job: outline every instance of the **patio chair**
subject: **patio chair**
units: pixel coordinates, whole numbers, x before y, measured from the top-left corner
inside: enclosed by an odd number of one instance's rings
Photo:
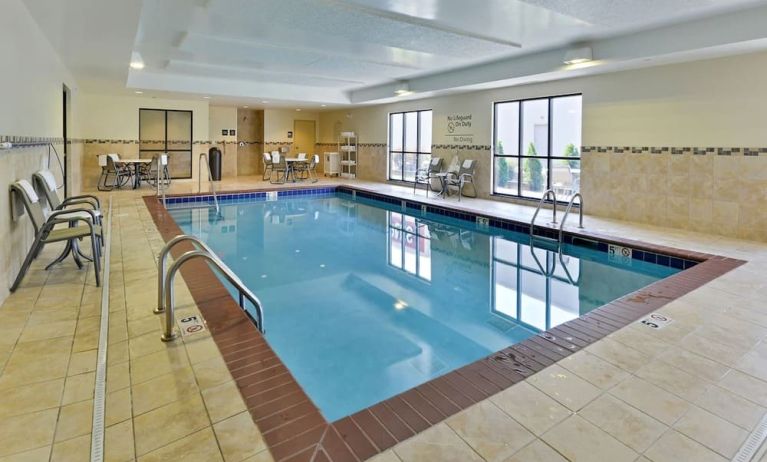
[[[427,168],[418,169],[415,176],[413,188],[413,193],[415,194],[417,186],[420,183],[426,185],[426,194],[428,198],[429,189],[432,189],[432,180],[438,178],[436,175],[441,172],[442,164],[442,158],[436,157],[432,157],[432,158],[427,167]]]
[[[17,196],[29,216],[35,230],[35,239],[9,291],[14,292],[19,286],[31,264],[44,246],[50,243],[66,241],[67,243],[63,253],[45,268],[49,269],[52,265],[61,261],[71,252],[78,267],[83,268],[79,258],[78,240],[86,237],[90,237],[96,284],[100,287],[100,243],[101,227],[96,224],[96,215],[92,209],[82,208],[58,210],[54,211],[46,218],[38,197],[31,184],[26,180],[20,180],[10,185],[10,193]],[[55,228],[60,224],[69,224],[68,228]],[[81,221],[85,225],[76,225]]]
[[[143,166],[144,172],[142,178],[154,187],[158,187],[158,180],[162,189],[169,187],[171,182],[171,178],[169,174],[168,165],[168,154],[155,154],[152,159],[152,162]]]
[[[36,190],[42,192],[45,198],[51,212],[60,210],[64,210],[73,206],[80,208],[89,208],[93,210],[96,220],[94,224],[101,225],[102,219],[102,213],[100,207],[100,200],[94,195],[83,195],[71,196],[61,200],[56,190],[56,182],[53,173],[48,170],[40,170],[33,175],[33,183],[37,186]],[[85,213],[78,213],[78,216],[89,218],[89,214]]]
[[[271,172],[273,167],[272,162],[272,155],[268,152],[264,152],[262,155],[262,159],[264,170],[263,177],[262,175],[262,180],[266,180],[271,177]]]
[[[474,195],[466,195],[466,197],[477,197],[477,191],[474,182],[474,178],[477,162],[476,160],[468,159],[462,162],[459,170],[457,173],[453,172],[449,173],[446,179],[446,187],[448,191],[457,189],[458,193],[458,200],[460,201],[462,196],[464,196],[464,189],[466,185],[470,185],[474,191]]]
[[[102,169],[101,175],[97,184],[97,189],[101,191],[109,191],[115,188],[119,188],[125,185],[130,179],[132,175],[130,168],[120,163],[118,154],[113,153],[99,155],[99,164]],[[110,185],[109,178],[110,174],[114,177]]]
[[[311,158],[309,163],[304,163],[303,171],[306,175],[305,179],[311,179],[313,183],[317,182],[318,180],[316,173],[316,169],[318,165],[320,160],[319,155],[315,154]]]
[[[269,180],[271,184],[284,184],[287,178],[288,170],[287,163],[285,159],[280,153],[275,151],[271,154],[272,163],[272,167],[270,175]],[[277,174],[277,177],[275,181],[275,174]]]

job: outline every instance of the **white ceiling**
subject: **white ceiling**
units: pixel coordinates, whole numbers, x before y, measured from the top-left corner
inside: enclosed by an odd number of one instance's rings
[[[84,89],[91,90],[210,96],[213,101],[260,105],[263,99],[273,104],[308,107],[382,101],[391,98],[397,81],[408,81],[416,97],[496,82],[517,83],[547,75],[561,79],[561,56],[570,44],[586,42],[592,46],[597,60],[618,62],[665,55],[683,57],[684,53],[754,41],[767,37],[767,28],[762,27],[745,36],[731,25],[739,13],[746,18],[767,14],[767,0],[410,0],[58,0],[23,0]],[[689,39],[683,30],[667,44],[648,47],[648,38],[676,30],[668,25],[688,23],[698,41]],[[146,65],[142,71],[128,68],[132,52],[139,52]],[[627,52],[625,57],[614,50],[616,43]],[[705,20],[706,30],[698,30]]]

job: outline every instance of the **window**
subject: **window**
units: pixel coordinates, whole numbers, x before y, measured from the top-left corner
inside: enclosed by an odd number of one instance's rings
[[[493,182],[493,192],[497,194],[533,198],[540,198],[547,189],[553,189],[559,200],[568,201],[580,188],[580,160],[582,95],[570,95],[517,101],[494,103]]]
[[[158,154],[167,153],[169,170],[171,178],[191,178],[192,174],[192,111],[147,109],[139,109],[139,138],[140,142],[139,153],[139,158],[151,158]]]
[[[427,281],[431,281],[431,239],[428,227],[419,220],[414,217],[394,212],[387,212],[387,217],[389,232],[389,244],[388,261],[389,265]]]
[[[432,130],[432,111],[428,110],[407,112],[391,113],[389,123],[389,179],[402,181],[413,182],[417,170],[427,168],[431,158]]]

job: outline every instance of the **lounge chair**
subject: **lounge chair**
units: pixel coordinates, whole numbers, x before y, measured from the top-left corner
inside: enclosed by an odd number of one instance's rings
[[[125,185],[130,179],[132,175],[131,169],[127,166],[120,163],[118,154],[113,153],[108,154],[103,154],[98,156],[98,162],[102,169],[101,175],[97,184],[97,189],[101,191],[109,191],[115,188],[119,188]],[[111,174],[113,177],[112,183],[108,182]]]
[[[442,164],[442,158],[436,157],[432,157],[427,168],[423,168],[416,171],[413,188],[413,193],[415,194],[418,183],[426,185],[426,196],[432,187],[431,184],[433,179],[437,178],[437,174],[441,172]]]
[[[70,196],[62,201],[59,196],[56,190],[56,182],[53,173],[48,170],[41,170],[33,175],[33,182],[37,186],[36,190],[42,192],[47,202],[51,212],[61,210],[65,210],[74,206],[81,208],[88,208],[93,210],[96,220],[94,224],[101,225],[102,217],[99,199],[94,195],[86,195]],[[77,215],[87,219],[91,215],[87,213],[78,213]]]
[[[477,162],[476,160],[468,159],[461,163],[459,171],[456,174],[455,172],[449,173],[446,179],[446,187],[448,191],[457,189],[459,202],[464,193],[464,188],[466,185],[470,185],[474,191],[474,195],[466,195],[466,197],[477,197],[476,187],[474,183],[474,178]]]
[[[32,222],[35,232],[35,239],[10,290],[12,292],[17,289],[32,262],[47,243],[67,241],[64,252],[53,262],[46,267],[47,269],[65,258],[71,251],[77,265],[82,269],[82,264],[79,259],[78,240],[90,236],[96,284],[100,287],[100,243],[101,227],[96,224],[96,214],[92,209],[84,208],[57,210],[50,213],[47,218],[33,187],[27,180],[19,180],[10,186],[11,196],[15,194],[22,203]],[[60,224],[69,224],[68,228],[55,228]],[[76,224],[83,221],[84,225]]]

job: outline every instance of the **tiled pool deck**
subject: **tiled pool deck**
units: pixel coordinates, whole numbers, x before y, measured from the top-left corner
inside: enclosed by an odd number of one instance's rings
[[[280,379],[256,379],[258,400],[243,400],[226,364],[231,351],[243,351],[242,344],[230,348],[202,333],[168,345],[159,341],[161,320],[150,312],[156,300],[155,259],[164,241],[138,192],[115,192],[108,376],[106,460],[273,460],[322,460],[345,453],[351,461],[403,440],[379,455],[377,461],[456,460],[728,460],[765,412],[767,402],[767,326],[767,284],[760,279],[767,266],[767,245],[587,217],[586,231],[744,260],[745,264],[657,309],[675,320],[663,330],[651,330],[632,323],[552,365],[538,363],[536,373],[503,391],[488,389],[465,411],[437,408],[437,415],[404,398],[402,411],[413,414],[398,430],[381,425],[387,417],[373,413],[345,422],[325,444],[289,454],[288,448],[318,432],[305,410],[313,406],[303,398],[290,413],[268,414],[269,391],[264,385],[272,382],[271,393],[283,393]],[[0,384],[0,460],[88,460],[99,294],[86,272],[74,271],[70,262],[44,273],[39,266],[55,253],[45,251],[21,289],[0,306],[5,322],[0,328],[3,366]],[[530,207],[465,199],[459,206],[522,221],[533,215]],[[184,275],[191,292],[179,280],[178,295],[184,314],[226,305],[217,295],[194,303],[194,290],[205,289]],[[412,189],[357,181],[356,186],[412,199]],[[265,185],[248,181],[223,183],[223,189],[251,189]],[[254,403],[264,411],[257,428],[247,410]],[[301,434],[293,415],[299,415],[311,429]],[[617,327],[629,321],[624,317],[599,320]],[[383,430],[374,436],[358,429],[373,425]],[[420,433],[419,420],[437,424]],[[205,318],[215,332],[217,319],[209,315]],[[277,437],[284,440],[280,448],[268,442]],[[253,352],[263,352],[263,345],[252,344]],[[446,401],[465,395],[472,385]],[[302,395],[300,390],[288,389],[289,394]],[[224,323],[227,308],[219,308]],[[287,375],[275,365],[273,373]],[[222,328],[244,329],[240,324]]]

